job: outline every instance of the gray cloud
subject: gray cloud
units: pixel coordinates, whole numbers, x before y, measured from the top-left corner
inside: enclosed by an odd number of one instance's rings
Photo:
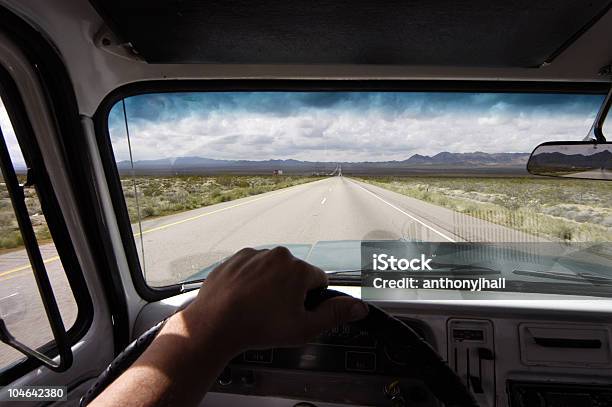
[[[279,93],[258,93],[192,94],[153,96],[153,100],[128,101],[128,113],[135,159],[147,159],[194,155],[212,158],[237,159],[294,159],[333,161],[361,161],[402,160],[414,154],[435,154],[442,151],[463,152],[481,151],[490,152],[529,152],[540,142],[558,139],[582,139],[588,131],[601,98],[597,96],[564,95],[379,93]],[[115,156],[119,160],[127,159],[127,145],[121,121],[110,121]],[[148,109],[158,109],[155,115],[142,113]],[[139,105],[137,114],[132,118],[132,109]]]

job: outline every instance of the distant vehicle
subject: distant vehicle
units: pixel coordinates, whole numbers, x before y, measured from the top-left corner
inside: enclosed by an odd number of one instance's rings
[[[283,170],[279,169],[275,170],[273,170],[273,175],[283,175]]]

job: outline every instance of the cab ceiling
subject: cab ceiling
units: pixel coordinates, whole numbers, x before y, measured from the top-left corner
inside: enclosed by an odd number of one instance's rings
[[[92,4],[116,34],[133,45],[136,50],[148,63],[274,64],[361,64],[536,68],[551,62],[609,10],[612,2],[608,0],[522,0],[499,2],[487,0],[460,1],[454,0],[437,0],[371,1],[355,0],[299,1],[295,0],[254,2],[250,1],[138,0],[93,0]]]
[[[189,79],[204,80],[213,79],[242,80],[246,79],[363,80],[434,81],[442,84],[449,81],[473,82],[476,89],[481,82],[519,81],[528,87],[531,82],[589,83],[609,86],[612,76],[601,71],[612,63],[612,1],[540,1],[536,2],[497,0],[450,1],[414,2],[317,1],[318,8],[310,9],[302,3],[280,2],[273,8],[269,4],[254,8],[251,2],[206,2],[154,0],[102,1],[95,7],[90,0],[0,0],[0,4],[28,21],[48,38],[61,55],[71,76],[82,115],[91,117],[108,93],[126,84],[156,80]],[[105,47],[98,39],[110,27],[119,35],[129,39],[147,62],[133,56],[120,46]],[[536,69],[547,58],[553,61]]]

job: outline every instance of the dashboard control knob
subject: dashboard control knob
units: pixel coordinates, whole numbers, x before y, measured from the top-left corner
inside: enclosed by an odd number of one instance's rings
[[[399,396],[401,393],[401,389],[399,385],[399,380],[394,380],[394,381],[386,385],[385,386],[383,390],[384,393],[387,398],[391,399],[396,396]]]
[[[222,386],[227,386],[231,384],[232,384],[232,372],[230,368],[226,367],[219,376],[217,380],[218,384]]]

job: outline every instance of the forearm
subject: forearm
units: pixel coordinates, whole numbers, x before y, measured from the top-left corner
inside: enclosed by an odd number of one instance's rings
[[[237,351],[222,337],[223,333],[213,323],[209,323],[201,317],[192,319],[189,308],[176,314],[169,319],[158,335],[141,357],[90,404],[94,406],[123,405],[154,406],[161,405],[193,406],[198,404],[227,363]]]
[[[110,405],[121,406],[126,405],[149,406],[165,405],[192,406],[198,404],[219,374],[232,357],[245,349],[280,346],[299,346],[324,330],[339,326],[343,323],[364,318],[368,311],[367,305],[351,297],[338,297],[327,300],[314,310],[306,310],[304,303],[308,291],[328,286],[327,275],[321,270],[293,257],[287,249],[279,247],[271,250],[243,249],[215,269],[207,278],[194,302],[168,320],[160,333],[138,360],[94,400],[93,406]]]

